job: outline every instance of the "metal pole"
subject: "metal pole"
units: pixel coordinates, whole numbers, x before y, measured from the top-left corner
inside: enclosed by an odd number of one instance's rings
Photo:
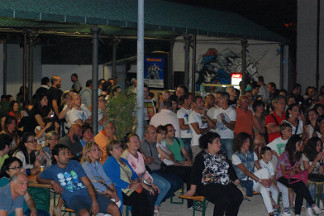
[[[96,26],[95,26],[90,29],[92,33],[93,50],[92,51],[92,99],[92,127],[94,134],[98,134],[98,104],[97,100],[98,96],[98,40],[99,40],[98,36],[101,29]]]
[[[115,36],[113,40],[112,59],[112,78],[115,79],[116,75],[116,54],[118,42],[119,42],[117,38]]]
[[[247,82],[246,65],[246,54],[247,44],[247,40],[243,39],[242,41],[241,39],[242,49],[242,86],[243,86],[241,90],[242,90],[242,93],[240,94],[244,95],[245,94],[245,90]]]
[[[192,60],[192,71],[191,88],[191,92],[192,92],[194,96],[195,94],[195,82],[196,66],[196,50],[197,46],[196,46],[197,44],[196,35],[193,35],[193,43]]]
[[[284,84],[284,70],[283,66],[284,56],[284,45],[282,44],[280,44],[280,73],[279,88],[282,89]]]
[[[28,76],[28,100],[31,101],[32,101],[33,85],[33,51],[34,45],[33,40],[30,34],[29,52],[29,63],[28,67],[29,65]]]
[[[293,78],[292,73],[291,75],[291,70],[289,70],[289,47],[288,45],[284,45],[283,48],[284,52],[283,63],[283,73],[286,74],[287,79],[286,84],[282,87],[286,89],[290,92],[292,89],[292,85],[293,81],[294,83],[296,82],[292,80]]]
[[[137,36],[137,123],[136,132],[140,138],[141,139],[143,138],[144,134],[144,95],[143,91],[144,87],[144,0],[138,0],[138,24],[137,29],[138,27]]]
[[[25,94],[26,96],[26,86],[27,70],[27,33],[24,33],[24,38],[23,55],[23,101],[27,100],[26,99]]]
[[[319,77],[320,79],[319,72],[319,58],[320,52],[319,54],[320,38],[320,0],[317,0],[317,30],[316,47],[316,87],[318,90],[319,86]]]
[[[6,95],[7,93],[7,44],[6,40],[3,40],[3,95]]]
[[[190,50],[191,36],[187,35],[184,36],[185,44],[185,69],[184,73],[185,71],[184,78],[184,84],[188,89],[189,85],[189,75],[190,59]]]
[[[173,89],[174,87],[174,79],[173,62],[173,54],[174,40],[171,40],[170,43],[170,49],[168,55],[169,58],[168,63],[168,86],[167,84],[168,89]]]

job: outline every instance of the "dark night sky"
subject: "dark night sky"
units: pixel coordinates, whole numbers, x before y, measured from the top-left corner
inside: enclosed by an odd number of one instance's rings
[[[268,28],[273,31],[293,40],[292,38],[296,36],[296,32],[297,2],[296,0],[165,0],[175,2],[192,5],[197,7],[201,7],[212,8],[225,11],[230,11],[235,12],[255,22]],[[293,24],[287,28],[284,24],[289,24],[287,23]]]

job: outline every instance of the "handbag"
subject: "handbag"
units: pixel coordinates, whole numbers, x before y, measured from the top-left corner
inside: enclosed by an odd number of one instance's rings
[[[311,181],[318,182],[324,182],[324,176],[323,174],[319,174],[311,173],[308,175],[308,179]]]
[[[303,170],[305,171],[302,171],[296,174],[292,175],[284,175],[285,178],[288,179],[289,184],[293,184],[297,182],[303,181],[306,185],[307,184],[308,178],[308,170]]]
[[[122,169],[126,175],[131,185],[132,181],[133,182],[129,176],[128,175],[126,171],[123,167],[124,166],[121,166],[122,165],[118,162],[120,165],[120,166]],[[141,189],[139,189],[135,191],[139,194],[142,193],[143,189],[142,185],[140,188]],[[127,164],[126,165],[127,167]]]

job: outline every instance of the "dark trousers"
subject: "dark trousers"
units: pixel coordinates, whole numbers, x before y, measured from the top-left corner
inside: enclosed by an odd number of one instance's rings
[[[193,167],[185,166],[167,166],[166,171],[167,173],[176,175],[182,178],[182,180],[186,183],[187,191],[190,190],[190,186],[191,184],[190,180],[191,174],[191,168]],[[189,208],[193,205],[193,201],[192,200],[188,200],[187,205],[188,209]]]
[[[295,214],[300,214],[301,212],[301,211],[303,200],[304,197],[305,199],[310,206],[314,204],[314,202],[308,189],[304,183],[305,182],[300,181],[292,184],[289,183],[289,180],[283,177],[282,177],[278,179],[279,182],[283,184],[289,188],[292,188],[295,193],[296,193],[295,204]],[[293,183],[293,180],[292,181]]]
[[[123,193],[123,204],[131,206],[131,212],[132,216],[150,216],[151,214],[149,204],[149,202],[146,194],[143,190],[140,194],[135,191],[129,196],[128,196]]]
[[[145,189],[144,188],[142,193],[145,193],[148,199],[150,210],[151,215],[154,215],[154,210],[155,204],[156,198],[157,200],[158,193],[156,190],[153,196],[148,190]]]
[[[224,214],[227,216],[237,216],[239,211],[239,208],[243,200],[243,196],[241,192],[234,184],[230,183],[229,185],[225,185],[217,184],[212,183],[202,187],[197,193],[205,196],[207,200],[214,204],[214,207],[213,216],[223,216]]]

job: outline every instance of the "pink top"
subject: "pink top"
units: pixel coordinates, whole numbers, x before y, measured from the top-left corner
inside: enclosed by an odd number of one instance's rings
[[[145,181],[143,180],[150,178],[153,180],[153,179],[148,172],[145,167],[144,159],[141,153],[137,151],[137,158],[133,156],[133,155],[128,152],[128,150],[125,150],[122,155],[122,157],[126,159],[131,166],[134,171],[139,177],[141,181]]]
[[[301,158],[300,160],[295,162],[294,166],[291,166],[290,162],[289,161],[289,155],[287,151],[285,151],[279,156],[277,166],[277,170],[276,175],[277,173],[277,179],[284,176],[283,175],[281,169],[281,165],[285,165],[287,170],[290,170],[294,168],[299,167],[301,163]]]

